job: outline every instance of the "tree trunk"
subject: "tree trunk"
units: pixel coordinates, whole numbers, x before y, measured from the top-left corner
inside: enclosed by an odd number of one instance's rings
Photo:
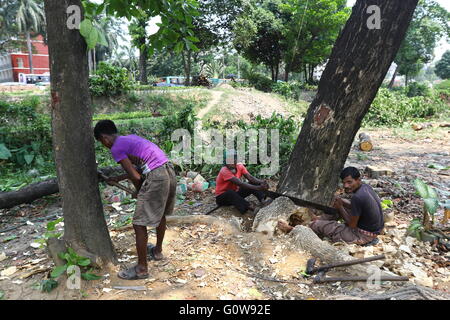
[[[370,3],[362,0],[358,0],[353,8],[352,14],[336,42],[328,63],[319,84],[318,92],[310,107],[288,164],[283,173],[277,188],[279,192],[326,205],[330,203],[338,184],[338,176],[344,165],[358,129],[364,116],[367,112],[405,36],[418,0],[375,0]],[[366,13],[368,5],[377,5],[381,8],[382,25],[381,30],[367,28],[367,20],[370,16]]]
[[[102,203],[98,186],[98,179],[95,159],[92,123],[92,109],[90,105],[90,95],[88,85],[88,69],[86,55],[87,47],[85,42],[78,30],[71,30],[67,28],[66,23],[68,6],[75,5],[82,9],[81,0],[45,0],[45,11],[47,24],[48,40],[51,74],[51,98],[53,147],[59,188],[62,198],[65,226],[64,239],[68,245],[76,251],[86,251],[98,257],[104,262],[116,262],[116,255],[109,234],[104,216]]]
[[[185,74],[185,86],[190,86],[190,82],[191,64],[191,52],[192,51],[188,50],[186,55],[184,51],[182,53],[183,63]]]
[[[141,38],[141,46],[139,49],[140,54],[139,57],[139,80],[141,84],[148,84],[147,71],[148,50],[145,44],[145,38],[143,38],[143,43]]]
[[[405,87],[409,86],[408,85],[409,79],[408,78],[408,74],[405,74]]]
[[[279,64],[278,62],[276,66],[275,77],[275,82],[278,81],[279,73]]]
[[[397,76],[399,67],[397,66],[395,70],[391,80],[388,86],[389,89],[392,89],[395,82],[396,76]]]
[[[284,81],[287,82],[288,82],[290,70],[290,67],[288,63],[286,63],[285,68]]]
[[[28,30],[26,33],[27,42],[27,46],[29,62],[29,66],[30,74],[32,74],[34,73],[33,66],[33,59],[32,54],[33,56],[32,50],[32,46],[30,33]]]

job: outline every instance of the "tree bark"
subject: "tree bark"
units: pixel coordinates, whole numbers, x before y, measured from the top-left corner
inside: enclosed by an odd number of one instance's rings
[[[278,192],[326,205],[330,203],[338,184],[338,176],[343,167],[362,120],[369,108],[405,36],[418,0],[375,0],[369,3],[362,0],[358,0],[347,23],[336,42],[328,63],[319,84],[318,92],[309,109],[296,144],[278,185]],[[367,24],[370,15],[366,13],[369,5],[378,5],[381,10],[382,24],[380,29],[368,29]]]
[[[28,31],[26,32],[27,44],[28,56],[29,62],[29,66],[30,74],[32,74],[34,73],[33,64],[33,59],[32,54],[33,56],[32,50],[32,46],[30,32]]]
[[[144,48],[140,47],[139,50],[140,53],[139,58],[139,80],[141,84],[148,84],[147,69],[148,51],[146,46],[145,45],[145,37],[144,39]]]
[[[103,209],[98,184],[98,177],[95,159],[92,123],[92,109],[90,105],[90,96],[88,84],[88,69],[86,56],[87,46],[78,29],[71,30],[67,28],[67,8],[72,5],[82,8],[81,0],[45,0],[45,10],[47,25],[49,54],[50,60],[51,80],[52,140],[59,188],[62,198],[62,205],[65,224],[64,241],[77,252],[86,251],[98,257],[104,262],[116,262],[116,257],[104,217]]]
[[[388,86],[389,89],[393,89],[392,88],[395,82],[396,76],[397,76],[399,67],[397,66],[395,70],[391,80]]]
[[[288,82],[290,70],[290,67],[288,63],[286,63],[285,68],[284,81],[287,82]]]
[[[189,86],[190,84],[191,63],[191,52],[192,51],[188,50],[186,55],[184,51],[182,53],[183,63],[185,74],[185,86]]]

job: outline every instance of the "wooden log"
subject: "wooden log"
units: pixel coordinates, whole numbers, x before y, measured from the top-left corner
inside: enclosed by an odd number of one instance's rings
[[[8,192],[0,192],[0,209],[10,208],[24,203],[30,203],[35,200],[55,193],[59,192],[58,182],[56,178],[52,178],[44,181],[31,184],[20,189],[20,190]],[[98,170],[106,176],[117,175],[125,173],[121,167],[106,167]]]
[[[416,123],[412,124],[412,128],[416,131],[419,131],[426,128],[433,127],[433,124],[429,123],[421,124],[414,124]]]
[[[360,139],[359,146],[360,150],[365,151],[371,151],[373,148],[373,143],[372,145],[371,139],[369,135],[365,133],[360,133],[359,136],[359,141]]]
[[[309,227],[298,225],[288,234],[293,238],[293,245],[297,247],[301,250],[309,252],[314,257],[320,259],[322,263],[333,264],[354,260],[354,257],[351,256],[333,246],[329,243],[320,239]],[[348,272],[354,276],[365,276],[370,275],[370,270],[369,266],[377,266],[373,264],[364,263],[364,264],[353,265],[345,267],[345,271]],[[380,275],[385,276],[391,276],[395,274],[389,272],[381,271]],[[337,270],[342,268],[337,268]]]

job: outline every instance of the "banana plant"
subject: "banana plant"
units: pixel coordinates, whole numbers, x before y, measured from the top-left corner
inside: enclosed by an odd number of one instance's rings
[[[429,231],[434,223],[434,216],[439,206],[439,199],[437,193],[434,188],[430,187],[421,180],[419,179],[414,180],[414,185],[416,189],[416,194],[420,196],[424,200],[423,224],[425,231]],[[432,220],[430,224],[430,215]]]

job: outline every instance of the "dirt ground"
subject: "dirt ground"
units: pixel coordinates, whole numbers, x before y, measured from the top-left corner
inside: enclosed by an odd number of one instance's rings
[[[65,279],[60,279],[59,287],[47,294],[32,287],[38,282],[49,277],[49,273],[54,266],[44,248],[36,248],[33,242],[42,237],[47,223],[62,215],[60,199],[57,195],[6,210],[0,210],[0,231],[18,225],[17,229],[0,233],[0,293],[4,292],[4,299],[77,299],[100,300],[133,299],[288,299],[327,299],[338,295],[355,296],[370,292],[365,283],[313,284],[311,279],[301,276],[311,255],[293,248],[289,235],[278,235],[273,238],[249,231],[253,218],[248,215],[241,216],[234,208],[221,208],[211,214],[241,227],[241,232],[229,233],[226,228],[215,225],[198,223],[175,226],[168,226],[164,246],[165,260],[149,262],[150,279],[131,281],[120,280],[117,276],[118,270],[136,261],[133,231],[123,224],[133,213],[132,204],[123,204],[111,194],[118,191],[109,187],[102,190],[105,213],[112,240],[117,251],[120,264],[116,266],[111,265],[95,273],[103,276],[102,280],[82,281],[82,290],[66,290]],[[374,149],[369,152],[360,152],[355,144],[350,153],[346,165],[354,165],[362,171],[369,165],[391,169],[394,174],[376,178],[364,177],[364,181],[372,186],[382,199],[391,199],[395,205],[389,210],[394,218],[386,227],[386,232],[376,246],[366,248],[336,244],[341,249],[356,257],[385,253],[388,257],[382,267],[400,275],[409,275],[411,283],[417,283],[419,276],[429,287],[445,292],[450,292],[450,253],[440,251],[435,247],[417,243],[405,237],[406,229],[412,219],[421,216],[422,202],[414,193],[413,180],[419,178],[437,189],[441,200],[450,199],[450,170],[429,168],[431,163],[446,167],[450,166],[450,134],[447,128],[435,127],[416,132],[410,128],[400,129],[364,129],[372,138]],[[192,215],[205,213],[215,206],[213,190],[209,189],[201,193],[188,192],[185,201],[177,204],[174,215]],[[243,95],[227,96],[235,107],[231,110],[248,118],[255,109],[242,110],[238,103],[247,104],[247,99],[253,99],[255,104],[260,104],[263,114],[278,110],[280,103],[271,102],[272,97],[261,94],[267,103],[263,105],[259,97],[247,97],[245,91]],[[386,281],[377,292],[383,292],[403,285]],[[219,93],[213,97],[213,101],[202,115],[213,109],[223,95]],[[437,226],[448,229],[450,225],[440,225],[443,215],[442,207],[435,216]],[[149,241],[155,243],[155,234],[151,230]],[[270,181],[271,190],[275,190],[277,181]],[[56,229],[63,230],[63,222]],[[291,281],[295,283],[284,283],[279,280]],[[404,266],[410,266],[411,271]],[[114,288],[122,286],[129,288]]]

